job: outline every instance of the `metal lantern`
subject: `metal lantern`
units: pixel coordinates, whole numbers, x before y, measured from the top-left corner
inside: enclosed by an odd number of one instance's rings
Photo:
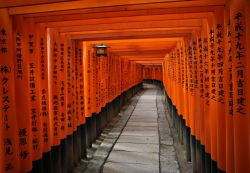
[[[99,44],[101,45],[94,45],[94,47],[96,50],[96,55],[97,57],[102,56],[107,57],[107,50],[108,46],[103,44]]]

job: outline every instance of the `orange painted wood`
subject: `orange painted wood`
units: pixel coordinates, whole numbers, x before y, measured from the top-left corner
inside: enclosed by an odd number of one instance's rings
[[[214,11],[214,7],[220,7],[216,5],[212,6],[202,6],[202,5],[190,7],[179,7],[167,8],[168,3],[162,3],[160,4],[153,4],[135,5],[131,6],[131,5],[118,6],[114,7],[106,7],[83,9],[68,10],[60,11],[54,11],[50,12],[38,13],[23,14],[25,18],[26,17],[36,17],[38,23],[39,22],[46,22],[55,21],[68,20],[87,19],[104,17],[109,18],[107,17],[129,16],[151,15],[177,14],[199,13],[208,12],[212,12]],[[98,12],[102,11],[102,13],[101,14]]]
[[[83,43],[79,41],[78,44],[78,54],[79,52],[78,58],[79,56],[78,60],[79,76],[78,81],[79,79],[79,88],[78,92],[79,96],[79,108],[80,124],[85,124],[86,120],[85,119],[85,115],[84,98],[84,85],[85,87],[84,80],[84,72],[83,55]]]
[[[7,50],[5,51],[0,51],[0,58],[1,56],[0,65],[2,69],[0,75],[1,85],[1,89],[0,96],[2,99],[6,98],[7,100],[0,103],[1,108],[0,115],[1,113],[0,124],[1,122],[0,131],[1,140],[0,145],[0,172],[7,173],[20,172],[19,141],[17,122],[18,122],[17,117],[16,111],[15,80],[15,72],[14,63],[15,59],[13,51],[14,50],[12,29],[12,22],[10,18],[6,9],[0,9],[0,18],[1,38],[6,40],[6,45],[1,45],[0,48],[2,50]]]
[[[204,112],[205,97],[205,70],[204,65],[205,67],[204,61],[205,63],[204,51],[204,47],[205,49],[203,42],[204,37],[202,34],[202,30],[199,36],[197,41],[198,45],[198,50],[197,48],[198,54],[198,78],[199,98],[200,96],[198,106],[200,109],[199,108],[200,124],[199,126],[200,130],[200,141],[202,145],[205,145],[205,116],[206,112]]]
[[[193,40],[189,40],[187,44],[188,44],[188,66],[189,82],[188,80],[189,86],[189,92],[188,96],[189,106],[189,117],[190,121],[191,135],[194,135],[195,137],[195,109],[196,111],[195,104],[195,86],[194,88],[195,82],[194,83],[195,79],[194,59],[193,44]]]
[[[204,21],[204,26],[202,30],[203,39],[204,61],[204,84],[205,90],[204,88],[205,96],[204,112],[205,132],[205,150],[209,155],[211,152],[211,127],[210,129],[211,123],[211,119],[210,96],[210,78],[209,57],[208,41],[209,37],[208,32],[207,21]]]
[[[48,68],[48,74],[49,78],[48,82],[49,88],[49,111],[50,119],[51,133],[50,131],[52,138],[52,146],[56,146],[60,145],[60,138],[61,132],[60,128],[61,124],[60,117],[60,106],[59,108],[60,100],[59,101],[60,93],[60,85],[59,81],[60,77],[59,73],[60,57],[59,36],[57,31],[53,30],[49,30],[48,32],[49,36],[48,51],[48,57],[49,61]]]
[[[181,19],[179,20],[169,20],[164,22],[160,21],[148,21],[142,22],[144,21],[134,22],[130,22],[129,24],[125,22],[120,21],[122,22],[111,24],[98,24],[98,28],[96,24],[94,25],[77,25],[65,27],[61,27],[57,30],[60,32],[66,32],[93,31],[113,30],[117,30],[130,29],[152,28],[164,28],[183,27],[197,27],[201,26],[201,20],[199,19],[193,19],[185,20]]]
[[[226,116],[225,111],[225,91],[226,87],[225,85],[224,78],[227,74],[227,69],[223,68],[226,60],[225,53],[226,52],[225,47],[225,26],[224,15],[221,15],[222,12],[225,13],[225,9],[221,8],[222,9],[217,9],[215,13],[214,12],[215,33],[215,50],[217,50],[215,54],[216,62],[217,62],[216,69],[216,79],[217,101],[216,109],[217,127],[217,156],[218,168],[221,170],[225,171],[226,169],[226,151],[225,147],[226,143],[226,124],[225,120]]]
[[[32,20],[25,21],[25,23],[30,26],[27,30],[26,41],[24,44],[27,44],[27,57],[29,60],[28,68],[29,88],[29,95],[31,122],[32,140],[31,138],[32,144],[32,158],[34,161],[42,158],[42,146],[43,142],[42,135],[42,118],[40,115],[40,95],[39,78],[40,74],[39,65],[40,63],[38,58],[36,58],[39,54],[38,55],[37,50],[39,46],[39,42],[36,37],[37,37],[36,33],[37,33],[34,22]]]
[[[200,35],[200,30],[199,33],[197,31],[195,34],[193,45],[193,50],[195,53],[195,76],[195,82],[194,86],[196,91],[195,94],[196,100],[195,98],[196,103],[195,118],[195,130],[196,136],[197,141],[201,142],[201,136],[203,124],[204,112],[203,108],[204,101],[202,95],[204,94],[203,89],[203,68],[202,49],[202,41]],[[201,49],[200,47],[201,45]]]
[[[203,19],[208,17],[208,13],[195,13],[167,14],[157,15],[149,14],[140,16],[140,15],[133,16],[129,16],[127,17],[122,15],[121,17],[117,17],[113,15],[112,16],[104,17],[105,16],[110,13],[106,13],[104,14],[99,16],[93,17],[94,14],[88,17],[89,16],[83,16],[87,14],[79,14],[83,17],[79,18],[79,15],[74,17],[78,17],[75,20],[71,14],[71,18],[62,18],[63,21],[52,21],[52,17],[46,19],[50,22],[45,21],[40,21],[39,19],[33,18],[36,23],[45,23],[49,27],[54,27],[52,28],[59,27],[73,26],[82,25],[90,25],[109,24],[113,24],[123,22],[129,23],[130,22],[134,22],[155,21],[163,21],[161,22],[172,20],[182,20],[199,19]]]
[[[67,71],[66,76],[67,74],[66,80],[67,78],[66,83],[67,81],[66,88],[66,106],[67,128],[67,135],[69,135],[73,134],[74,128],[73,130],[74,125],[74,121],[73,106],[72,89],[72,66],[74,65],[72,61],[72,54],[73,50],[72,45],[72,41],[69,39],[71,38],[66,37],[66,41],[65,45],[66,49],[66,67]]]
[[[234,125],[234,154],[235,172],[250,172],[250,165],[249,167],[250,160],[250,156],[249,152],[250,148],[249,140],[250,136],[249,131],[250,126],[249,125],[249,77],[249,55],[250,57],[249,48],[249,12],[245,11],[248,9],[249,11],[249,1],[244,0],[238,1],[232,0],[230,6],[230,18],[232,26],[232,49],[233,63],[232,61],[233,69],[233,91],[235,97],[233,98],[234,104],[234,109],[235,113],[233,117]]]
[[[229,9],[227,6],[225,17],[225,25],[226,29],[225,38],[225,54],[226,58],[225,63],[225,71],[227,71],[225,77],[225,91],[226,91],[225,95],[225,99],[226,105],[225,104],[226,126],[226,171],[229,173],[234,173],[235,168],[234,161],[234,134],[233,136],[234,130],[233,117],[234,113],[233,106],[233,88],[232,61],[232,44],[231,39],[232,35],[232,31],[230,19]]]
[[[43,148],[43,152],[49,152],[51,148],[51,136],[50,129],[52,128],[50,125],[49,103],[49,98],[48,77],[48,67],[47,40],[46,42],[47,34],[46,29],[44,25],[37,25],[36,36],[38,49],[37,47],[37,58],[40,63],[38,65],[39,71],[39,84],[40,92],[39,90],[40,100],[40,114],[42,117],[42,137],[43,145],[42,143]]]
[[[67,85],[67,45],[67,41],[65,35],[59,35],[59,62],[58,69],[59,77],[58,81],[59,85],[59,106],[60,124],[60,138],[62,139],[66,138],[67,134],[67,112],[66,97],[67,91],[66,93]]]
[[[195,104],[194,109],[194,129],[195,129],[194,132],[196,140],[200,141],[200,126],[201,122],[200,107],[198,106],[200,102],[199,83],[200,83],[198,75],[199,75],[199,61],[198,44],[198,38],[199,40],[198,33],[196,32],[193,33],[192,45],[193,61],[194,77],[193,75],[194,99]]]
[[[0,2],[0,6],[1,8],[12,7],[22,6],[31,5],[43,4],[52,3],[59,2],[72,1],[70,0],[38,0],[34,1],[24,0],[18,0],[14,1],[2,1]]]
[[[165,0],[156,0],[158,1],[152,0],[147,0],[145,3],[145,0],[127,1],[126,2],[120,1],[109,0],[102,3],[97,2],[88,0],[89,1],[78,1],[72,2],[56,3],[48,5],[45,4],[39,5],[20,7],[16,7],[10,8],[10,14],[14,15],[19,14],[35,13],[44,12],[58,11],[65,10],[81,9],[88,8],[101,7],[105,7],[121,5],[132,5],[127,7],[129,9],[133,9],[133,5],[138,5],[138,7],[136,6],[134,7],[137,8],[144,8],[149,6],[147,4],[154,6],[158,8],[161,7],[168,8],[185,7],[200,6],[217,5],[221,5],[225,4],[226,0],[216,1],[206,0],[200,1],[202,0],[196,1],[184,1],[180,0],[179,2],[171,2],[159,3],[162,1],[164,2]],[[159,2],[157,3],[153,4],[155,3],[153,2]]]
[[[71,63],[71,99],[72,109],[73,127],[73,132],[76,132],[79,121],[79,116],[77,108],[78,108],[77,101],[77,81],[76,83],[77,74],[76,76],[77,67],[78,51],[76,51],[76,42],[72,41],[71,42],[71,50],[72,50],[70,59]]]
[[[178,73],[177,81],[178,89],[178,115],[182,115],[182,117],[184,113],[183,111],[184,107],[183,109],[184,102],[183,104],[183,82],[182,84],[183,80],[182,78],[183,76],[183,71],[182,71],[184,67],[182,66],[184,65],[183,62],[184,62],[183,59],[183,48],[182,50],[180,40],[177,44],[176,49],[177,47],[177,55]]]
[[[215,24],[211,15],[211,17],[208,21],[208,39],[209,37],[208,43],[208,47],[209,53],[208,51],[209,59],[209,72],[210,78],[209,82],[210,88],[209,96],[210,100],[210,115],[211,121],[210,125],[211,139],[211,158],[213,161],[217,161],[217,150],[218,152],[217,145],[218,147],[217,140],[217,136],[218,138],[217,132],[218,128],[217,126],[217,122],[216,109],[212,109],[216,107],[217,103],[216,101],[217,101],[216,85],[218,77],[216,74],[216,62],[217,64],[216,56],[215,37]]]
[[[91,101],[92,91],[91,87],[92,78],[91,80],[92,75],[91,62],[91,53],[89,49],[90,49],[90,45],[86,44],[88,43],[83,43],[83,47],[84,51],[83,55],[84,65],[84,83],[86,83],[87,84],[84,89],[85,101],[85,116],[87,117],[91,117],[92,112]]]
[[[184,113],[185,125],[189,127],[190,127],[189,113],[189,109],[188,94],[189,89],[188,80],[188,59],[187,48],[188,48],[186,44],[186,42],[184,39],[182,42],[182,46],[184,53],[184,93],[183,91],[184,97]]]
[[[32,135],[31,120],[30,103],[29,97],[27,97],[27,93],[29,93],[29,82],[28,69],[29,65],[28,50],[28,46],[27,42],[28,36],[27,31],[25,28],[25,23],[21,17],[15,17],[13,20],[13,24],[17,27],[13,27],[13,37],[15,38],[14,45],[14,52],[15,52],[14,56],[16,57],[14,62],[14,66],[19,68],[13,69],[15,74],[14,78],[15,82],[15,95],[16,107],[15,107],[17,114],[18,130],[17,128],[18,136],[19,151],[20,167],[20,172],[26,172],[31,171],[32,167]]]

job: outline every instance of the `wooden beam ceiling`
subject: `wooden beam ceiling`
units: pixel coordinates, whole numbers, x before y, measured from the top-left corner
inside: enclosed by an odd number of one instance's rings
[[[36,13],[28,14],[24,14],[22,15],[26,18],[35,18],[37,22],[69,21],[74,20],[93,19],[104,18],[125,17],[145,16],[154,15],[162,15],[169,14],[167,15],[176,14],[202,13],[213,12],[216,8],[220,8],[224,6],[205,6],[185,7],[169,8],[165,8],[162,6],[158,8],[154,8],[136,9],[132,9],[134,10],[129,9],[125,6],[119,6],[117,7],[111,7],[92,9],[76,10],[66,11],[52,12]]]
[[[13,0],[15,1],[11,0],[2,0],[4,1],[0,1],[0,8],[14,7],[25,6],[34,5],[49,4],[59,2],[73,1],[71,0],[32,0],[34,1],[30,0]]]
[[[35,20],[36,23],[46,23],[47,28],[48,27],[53,27],[51,28],[57,27],[74,26],[85,25],[108,24],[121,23],[122,20],[122,23],[138,22],[153,21],[162,21],[162,22],[170,20],[170,21],[177,20],[182,20],[199,19],[208,18],[208,13],[188,13],[186,14],[174,14],[154,15],[145,15],[139,16],[119,17],[112,17],[107,18],[103,17],[96,19],[86,19],[84,18],[80,20],[80,19],[73,20],[55,21],[51,21],[51,18],[49,23],[48,21]]]
[[[93,44],[97,44],[104,43],[110,46],[109,52],[113,55],[122,57],[135,62],[143,64],[161,64],[164,57],[170,50],[176,46],[177,40],[184,37],[188,37],[194,32],[199,30],[204,19],[208,19],[214,11],[224,7],[228,0],[129,0],[125,1],[117,0],[107,0],[103,1],[95,0],[18,0],[15,1],[7,0],[0,3],[0,7],[8,8],[10,15],[17,15],[21,16],[26,20],[31,20],[36,23],[59,32],[61,34],[66,35],[70,38],[79,40]]]
[[[158,31],[152,30],[154,31],[131,32],[115,32],[100,34],[82,34],[70,33],[69,31],[69,34],[72,34],[71,38],[74,39],[80,39],[84,41],[91,41],[96,40],[94,41],[103,40],[122,40],[133,39],[152,38],[169,38],[184,37],[188,36],[191,32],[193,30],[188,30],[174,31],[176,30],[170,31]]]
[[[74,10],[79,9],[83,9],[96,8],[105,7],[120,6],[127,5],[127,9],[134,9],[134,8],[138,9],[147,7],[148,9],[157,7],[164,8],[186,7],[203,6],[219,5],[223,5],[228,1],[226,0],[129,0],[125,1],[113,0],[97,1],[99,0],[80,0],[82,1],[77,1],[63,2],[46,4],[21,6],[15,7],[10,7],[9,10],[10,15],[24,14],[33,13],[38,13],[56,11]]]

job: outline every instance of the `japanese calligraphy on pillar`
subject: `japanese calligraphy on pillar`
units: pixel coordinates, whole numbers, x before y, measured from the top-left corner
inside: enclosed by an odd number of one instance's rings
[[[11,108],[11,102],[9,90],[8,88],[10,85],[9,77],[12,71],[10,64],[5,63],[2,59],[1,61],[1,65],[0,69],[1,77],[1,115],[5,116],[4,117],[4,120],[2,125],[3,129],[3,134],[6,134],[10,131],[11,126],[11,122],[9,121],[9,117],[11,116],[10,112]],[[1,28],[0,35],[0,46],[1,51],[0,52],[1,58],[7,59],[6,55],[8,54],[7,42],[8,44],[7,36],[7,32],[5,28]],[[13,148],[12,144],[14,140],[12,136],[7,137],[7,135],[4,139],[3,147],[5,151],[4,157],[6,157],[10,158],[13,154]],[[14,165],[10,162],[5,164],[5,171],[11,171],[14,167]]]
[[[60,89],[59,80],[59,46],[58,42],[55,37],[54,39],[56,40],[52,40],[51,43],[52,48],[51,55],[51,71],[52,79],[50,85],[51,89],[52,87],[51,94],[51,99],[52,105],[51,103],[52,108],[51,109],[53,126],[53,137],[54,145],[56,145],[59,143],[60,133],[60,128],[59,105],[59,92],[60,94],[59,87]]]
[[[235,47],[236,51],[235,57],[232,58],[234,58],[237,65],[235,66],[236,70],[236,74],[237,88],[236,102],[236,109],[235,111],[241,115],[246,115],[246,100],[245,96],[246,94],[244,92],[245,84],[246,72],[245,74],[246,51],[244,46],[245,38],[245,34],[244,36],[245,30],[244,32],[245,26],[243,13],[239,12],[234,15],[234,23],[235,25],[233,26],[235,34],[235,45],[232,45]]]
[[[175,49],[172,53],[172,56],[171,56],[173,64],[173,81],[176,82],[177,82],[177,75],[178,77],[177,72],[177,68],[176,70],[177,66],[177,61]]]
[[[199,55],[198,59],[199,73],[199,86],[200,90],[199,93],[201,98],[204,98],[204,71],[203,66],[204,68],[203,52],[202,38],[199,38],[198,41],[198,49]]]
[[[184,53],[183,46],[181,46],[180,50],[180,54],[181,68],[181,85],[184,90],[185,87],[185,68]]]
[[[60,124],[61,138],[63,138],[67,135],[66,132],[66,125],[67,127],[66,121],[67,123],[66,116],[66,100],[65,96],[66,90],[66,69],[65,65],[66,63],[65,59],[66,55],[65,50],[66,50],[65,45],[65,39],[61,38],[60,44],[59,47],[60,52],[59,59],[60,63],[59,68],[60,78],[59,82],[60,88],[59,100],[60,114]]]
[[[192,48],[191,46],[188,46],[188,63],[189,79],[189,90],[191,95],[195,94],[194,93],[194,67],[193,69],[194,64],[192,63],[194,63],[193,59]]]
[[[8,49],[7,45],[8,43],[7,36],[7,32],[5,28],[1,28],[0,33],[0,50],[1,54],[7,54],[8,53]]]
[[[41,78],[43,81],[46,77],[46,65],[45,61],[46,63],[45,56],[45,42],[43,37],[41,37],[40,40],[40,64],[41,62],[40,71]]]
[[[4,10],[0,10],[0,58],[0,79],[1,83],[0,94],[1,102],[0,104],[1,108],[0,112],[1,116],[0,121],[0,134],[2,138],[0,144],[0,148],[2,152],[0,154],[0,172],[19,172],[19,160],[18,153],[19,155],[18,146],[18,140],[17,142],[18,136],[17,129],[16,125],[17,123],[15,107],[14,84],[14,67],[13,63],[14,59],[11,53],[10,47],[11,43],[11,35],[10,22],[6,17],[8,12]]]
[[[23,61],[22,58],[23,60],[22,53],[22,49],[21,45],[22,47],[21,38],[22,36],[20,32],[19,31],[16,35],[16,53],[17,69],[17,78],[22,79],[23,75],[23,64],[22,66]]]
[[[32,168],[32,130],[31,125],[32,127],[31,118],[31,108],[30,99],[29,95],[26,94],[30,92],[29,83],[29,55],[28,37],[27,32],[23,26],[26,24],[22,17],[14,17],[13,20],[13,24],[16,25],[16,28],[13,28],[14,40],[14,45],[15,61],[14,63],[17,68],[15,68],[15,95],[18,125],[18,129],[19,141],[18,140],[19,148],[19,155],[21,167],[21,172],[29,172]]]
[[[223,47],[224,42],[223,37],[223,29],[221,24],[217,24],[215,38],[216,36],[217,49],[217,71],[218,77],[217,75],[218,87],[218,92],[217,90],[218,99],[217,101],[224,104],[225,102],[225,98],[224,81],[224,74],[223,70],[224,64],[224,54],[223,50],[224,46]]]
[[[71,47],[69,44],[67,47],[67,112],[66,110],[67,114],[67,123],[68,133],[69,135],[72,131],[73,133],[73,118],[72,107],[71,92],[72,92],[71,85],[71,65],[72,67],[71,58]]]
[[[192,45],[193,57],[193,70],[194,68],[193,73],[194,71],[193,80],[193,84],[194,82],[193,86],[195,90],[198,89],[198,64],[197,49],[197,44],[195,40],[192,44],[194,45]]]
[[[93,89],[94,95],[95,93],[95,98],[93,98],[93,106],[95,110],[94,111],[94,112],[98,112],[97,111],[98,98],[97,95],[96,95],[98,91],[97,90],[97,85],[98,83],[97,78],[98,74],[96,73],[98,73],[98,69],[97,60],[98,59],[94,51],[93,52],[92,56],[93,62],[93,77],[92,75],[93,79],[93,82],[95,87]]]
[[[1,113],[3,113],[5,121],[4,120],[3,133],[6,134],[10,134],[10,132],[11,128],[15,128],[11,126],[10,118],[11,114],[10,115],[11,109],[11,101],[13,100],[10,100],[8,85],[10,85],[9,82],[10,82],[8,77],[7,76],[1,78],[1,82],[2,94],[1,92],[2,98],[1,97],[2,102],[1,109],[2,109]],[[11,161],[11,159],[14,155],[14,150],[13,142],[15,141],[14,136],[10,135],[11,136],[3,135],[5,136],[3,140],[4,140],[3,146],[4,150],[4,156],[7,161],[4,166],[4,171],[9,172],[10,172],[13,170],[15,170],[15,166]],[[8,52],[3,52],[6,53]],[[8,71],[7,73],[9,73]],[[6,73],[4,74],[6,75]],[[2,72],[1,73],[2,75]]]
[[[229,82],[229,95],[228,93],[229,97],[228,103],[229,109],[229,115],[233,115],[234,114],[234,110],[233,106],[234,108],[233,94],[234,96],[233,91],[233,82],[232,61],[233,58],[232,53],[232,48],[231,35],[232,37],[230,27],[230,20],[228,23],[227,38],[228,48],[227,52],[228,56],[228,59],[227,59],[229,66],[228,64],[229,68],[228,66],[229,81],[226,82]]]
[[[185,73],[185,85],[184,88],[185,86],[185,91],[188,92],[189,91],[188,80],[188,48],[186,45],[185,50],[185,62],[184,66],[186,67],[184,67]]]
[[[180,57],[181,59],[181,54],[180,49],[177,49],[176,51],[177,61],[178,75],[177,80],[179,86],[181,83],[181,61]]]
[[[205,101],[206,105],[210,105],[210,71],[209,66],[208,45],[208,40],[209,39],[205,38],[203,40],[203,49],[204,65],[204,87]]]
[[[84,68],[83,63],[83,55],[82,44],[81,42],[79,49],[79,57],[78,61],[79,65],[79,96],[80,110],[80,114],[82,121],[81,123],[85,123],[85,119],[84,114],[85,116],[84,110],[85,112],[84,105],[84,77],[83,72]]]
[[[38,84],[38,76],[37,61],[35,51],[35,41],[34,34],[30,32],[27,36],[28,43],[28,47],[29,67],[29,82],[30,100],[31,106],[30,106],[32,129],[32,139],[33,155],[34,159],[39,159],[42,157],[40,136],[41,134],[41,125],[42,125],[40,116],[39,115],[39,109]]]
[[[48,93],[49,95],[48,88],[48,67],[47,50],[47,46],[45,37],[47,34],[44,28],[40,27],[37,30],[37,38],[38,44],[35,46],[39,48],[38,49],[39,53],[38,53],[40,76],[39,80],[40,94],[40,114],[42,119],[42,132],[43,148],[43,152],[48,152],[50,149],[50,126],[49,107],[49,100]]]
[[[97,83],[97,88],[96,91],[97,91],[96,94],[97,92],[96,98],[96,102],[98,110],[99,112],[101,108],[99,107],[101,107],[100,102],[100,82],[101,78],[100,80],[101,76],[101,67],[100,58],[97,58],[96,62],[97,64],[97,70],[98,70],[97,74],[97,78],[96,83],[97,81],[96,85]]]
[[[216,88],[216,67],[215,46],[214,29],[211,29],[209,33],[209,39],[210,53],[209,51],[210,57],[210,70],[211,68],[210,73],[210,99],[216,101],[216,91],[217,93]]]
[[[90,63],[91,59],[91,54],[90,50],[88,50],[88,54],[86,58],[88,59],[87,62],[87,80],[88,86],[89,84],[90,85],[91,81],[91,72],[92,74],[91,67],[91,61]],[[88,102],[87,106],[87,108],[89,115],[91,112],[91,89],[90,89],[91,87],[89,86],[88,89],[88,96],[87,100],[88,98],[87,104]]]
[[[72,85],[72,89],[74,89],[74,90],[72,94],[73,99],[74,97],[74,114],[73,114],[75,118],[75,123],[74,127],[77,127],[79,122],[79,98],[78,87],[79,89],[78,84],[79,84],[78,77],[79,73],[78,68],[79,70],[78,65],[78,55],[79,57],[78,48],[78,43],[76,40],[73,45],[74,51],[74,55],[73,60],[74,68],[72,68],[72,81],[74,81],[74,85]]]

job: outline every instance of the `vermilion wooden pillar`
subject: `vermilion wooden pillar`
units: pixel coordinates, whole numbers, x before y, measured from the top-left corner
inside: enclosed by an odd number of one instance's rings
[[[233,85],[232,64],[232,44],[231,39],[232,35],[232,31],[230,17],[229,8],[228,6],[225,12],[225,26],[226,30],[225,35],[225,56],[226,56],[224,69],[225,67],[226,75],[224,76],[225,84],[225,99],[226,105],[225,103],[226,127],[226,172],[230,173],[234,173],[234,137],[233,133],[234,133],[233,117],[234,113],[233,106],[233,96],[234,98],[233,89]]]
[[[204,123],[205,129],[204,133],[205,137],[204,136],[205,142],[204,140],[205,146],[205,171],[206,173],[211,172],[211,130],[210,126],[211,122],[210,104],[210,79],[209,56],[209,51],[208,46],[209,34],[208,36],[209,29],[207,25],[207,20],[203,20],[202,26],[202,30],[203,40],[202,39],[203,44],[203,48],[204,64],[204,92],[205,96],[204,107]]]
[[[215,30],[214,29],[215,51],[215,57],[216,67],[215,66],[216,73],[216,88],[216,99],[217,103],[216,106],[217,138],[217,166],[219,171],[221,172],[226,171],[226,147],[225,149],[226,141],[226,128],[225,115],[226,117],[225,110],[225,90],[226,86],[225,81],[225,75],[226,77],[228,71],[224,69],[225,61],[227,60],[225,56],[225,24],[224,20],[225,16],[224,15],[225,9],[223,8],[219,8],[215,10],[213,18],[214,18]],[[223,15],[221,14],[223,11]]]
[[[217,167],[216,163],[217,159],[217,127],[218,129],[217,124],[216,109],[213,109],[216,107],[218,98],[217,95],[217,90],[216,86],[218,77],[216,75],[216,67],[217,61],[216,57],[215,36],[215,26],[212,14],[211,14],[208,19],[208,46],[209,66],[209,75],[210,95],[209,94],[210,101],[209,109],[210,113],[210,123],[209,127],[211,132],[211,171],[216,171]]]
[[[190,119],[189,106],[190,104],[188,100],[189,100],[189,88],[190,90],[189,81],[189,72],[190,72],[188,67],[189,61],[188,48],[188,43],[186,39],[185,39],[183,44],[184,52],[184,76],[185,80],[184,81],[185,89],[184,94],[185,112],[185,139],[187,154],[186,152],[187,161],[191,161],[190,144]]]
[[[60,77],[59,70],[59,65],[60,61],[59,60],[60,56],[59,37],[58,33],[56,30],[50,29],[48,31],[48,38],[47,36],[48,42],[48,75],[49,101],[49,107],[50,121],[51,131],[50,131],[52,139],[51,160],[51,170],[52,172],[61,171],[61,145],[60,147],[61,141],[61,124],[60,117],[61,119],[59,101],[60,93],[60,86],[59,81]]]
[[[0,37],[5,40],[5,44],[1,44],[0,49],[0,58],[1,56],[0,66],[3,67],[0,74],[1,86],[0,97],[6,100],[0,103],[1,108],[0,113],[2,115],[0,119],[1,126],[0,127],[0,135],[2,139],[0,143],[0,172],[6,173],[13,172],[20,172],[20,162],[19,139],[17,123],[18,122],[16,112],[15,89],[15,79],[14,64],[16,53],[14,53],[14,45],[13,39],[14,41],[12,30],[12,23],[11,19],[8,15],[8,9],[0,9],[0,26],[1,30]]]
[[[90,45],[85,42],[83,44],[83,52],[84,72],[84,83],[89,84],[84,87],[85,103],[84,101],[85,107],[85,112],[87,131],[87,135],[86,139],[87,147],[91,147],[92,146],[91,141],[91,129],[92,111],[92,107],[91,103],[92,103],[91,99],[93,99],[92,94],[91,83],[92,85],[92,79],[91,58],[91,54],[90,49],[91,49]]]
[[[25,22],[29,27],[28,29],[27,27],[27,39],[25,44],[29,45],[28,46],[27,53],[27,57],[29,60],[28,70],[29,84],[29,96],[31,121],[32,139],[32,152],[33,170],[35,169],[40,170],[41,173],[43,169],[42,160],[42,154],[43,150],[42,145],[43,145],[42,128],[42,117],[40,113],[40,102],[41,100],[39,82],[40,71],[39,66],[40,63],[38,58],[37,57],[39,52],[37,51],[39,47],[39,42],[37,38],[37,32],[36,30],[38,29],[35,25],[34,21],[31,19],[26,19]]]
[[[45,171],[50,171],[51,162],[50,161],[51,139],[52,141],[51,136],[52,134],[50,132],[52,127],[50,125],[51,119],[50,121],[49,106],[49,96],[48,79],[49,77],[48,72],[48,68],[47,37],[46,26],[43,24],[37,24],[36,27],[37,27],[36,32],[36,51],[38,62],[39,76],[39,82],[40,108],[40,115],[42,119],[42,139],[41,139],[43,143],[42,145],[43,149],[43,156],[42,160],[44,168],[42,169]]]
[[[29,97],[27,97],[27,93],[29,93],[29,82],[28,69],[29,65],[28,50],[28,36],[24,21],[23,21],[22,17],[16,16],[18,17],[13,18],[13,28],[14,46],[14,50],[12,50],[16,53],[12,56],[15,56],[14,65],[16,68],[13,69],[15,73],[14,79],[15,79],[16,106],[15,109],[17,110],[18,134],[19,153],[20,161],[20,172],[27,172],[31,171],[32,167],[32,140],[31,117]]]
[[[238,1],[232,0],[230,6],[230,11],[231,29],[232,35],[231,39],[232,41],[232,63],[233,87],[233,93],[234,95],[233,100],[234,116],[233,114],[234,132],[234,158],[235,168],[234,172],[250,172],[250,150],[250,145],[249,141],[250,135],[249,128],[250,130],[249,121],[250,117],[249,116],[249,92],[249,64],[250,60],[249,37],[249,9],[250,3],[246,0],[242,0]]]
[[[204,112],[205,94],[205,80],[204,75],[205,77],[204,60],[204,49],[203,40],[204,38],[202,34],[202,30],[201,30],[197,41],[198,45],[198,50],[197,48],[198,56],[198,82],[199,80],[198,89],[199,97],[199,102],[198,104],[200,108],[199,111],[199,116],[200,122],[199,126],[200,132],[200,140],[198,146],[199,153],[197,159],[198,160],[199,159],[198,171],[203,172],[204,172],[205,168],[205,119],[204,121],[206,112]]]

